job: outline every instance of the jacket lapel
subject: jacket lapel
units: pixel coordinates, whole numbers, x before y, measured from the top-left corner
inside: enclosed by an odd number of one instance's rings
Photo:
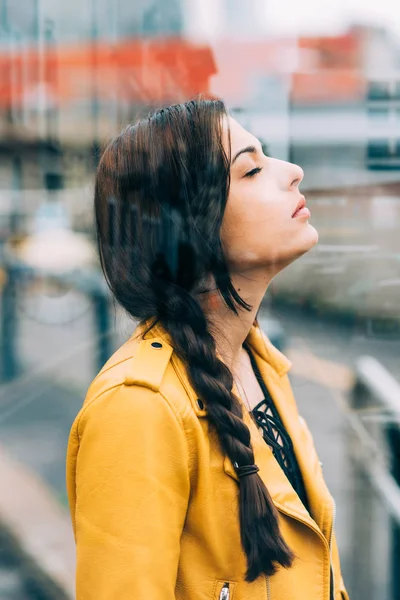
[[[262,332],[251,331],[248,340],[262,377],[269,391],[282,422],[292,441],[295,455],[304,481],[313,522],[317,524],[319,528],[328,538],[333,515],[333,500],[319,470],[319,462],[315,449],[310,454],[306,451],[301,423],[291,388],[285,389],[279,378],[290,369],[291,363],[285,356],[276,349]],[[283,504],[298,516],[304,518],[306,514],[311,518],[300,499],[295,492],[278,464],[274,459],[276,465],[287,483],[285,490],[285,499]],[[255,444],[258,448],[260,437],[265,446],[269,448],[260,433],[259,437],[254,437]],[[274,493],[273,499],[276,504],[282,504],[281,497]],[[264,454],[259,447],[258,452],[259,460],[264,460]],[[269,365],[274,367],[277,375],[271,373]],[[270,485],[269,478],[265,480],[266,486]],[[274,473],[274,478],[278,476],[275,466]],[[272,464],[268,464],[269,469],[273,469]]]

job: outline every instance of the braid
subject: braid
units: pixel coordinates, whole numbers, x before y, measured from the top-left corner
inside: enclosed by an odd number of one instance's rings
[[[196,392],[206,403],[210,422],[215,427],[222,449],[229,457],[237,470],[255,463],[249,430],[243,419],[242,405],[232,391],[233,377],[228,367],[217,357],[215,341],[209,330],[205,315],[200,305],[190,293],[172,283],[169,288],[165,288],[164,302],[160,304],[161,311],[157,316],[157,322],[161,322],[171,337],[175,352],[186,364],[189,378]],[[285,567],[291,566],[294,555],[285,542],[279,530],[278,514],[267,489],[255,469],[247,476],[241,476],[239,485],[240,525],[242,546],[248,558],[247,581],[253,581],[263,572],[267,575],[273,575],[277,569],[277,563]]]

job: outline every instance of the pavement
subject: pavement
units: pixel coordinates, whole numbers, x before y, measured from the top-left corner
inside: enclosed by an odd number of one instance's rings
[[[0,499],[0,585],[6,586],[9,599],[21,591],[28,599],[36,600],[72,600],[75,592],[75,547],[69,519],[65,511],[49,487],[36,472],[29,468],[20,461],[16,461],[3,446],[0,446],[0,480],[2,484]]]

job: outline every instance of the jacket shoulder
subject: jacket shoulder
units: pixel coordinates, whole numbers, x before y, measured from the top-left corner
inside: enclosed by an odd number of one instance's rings
[[[87,417],[94,407],[107,398],[114,397],[117,392],[132,390],[130,396],[138,398],[142,391],[144,397],[149,398],[152,394],[165,396],[162,383],[170,362],[173,350],[171,346],[163,340],[156,338],[145,339],[132,335],[124,344],[119,347],[104,365],[91,383],[87,391],[82,405],[75,418],[70,431],[70,444],[79,445],[79,437],[78,433],[79,425],[83,417]],[[176,383],[172,387],[171,399],[166,398],[178,417],[182,413],[181,408],[180,393],[173,393],[177,387]]]
[[[172,355],[173,350],[171,346],[158,338],[144,339],[132,336],[121,346],[114,353],[105,364],[90,384],[85,400],[84,406],[89,402],[106,391],[119,385],[130,386],[139,386],[151,389],[155,392],[160,391],[160,387]]]
[[[173,354],[173,347],[162,337],[156,337],[143,338],[133,334],[110,358],[105,364],[90,385],[80,412],[84,411],[101,397],[111,391],[115,391],[119,387],[134,389],[136,395],[142,389],[150,390],[155,394],[160,393],[173,408],[177,415],[184,419],[194,412],[201,417],[206,411],[200,411],[196,403],[196,395],[187,378],[183,365],[177,360],[172,360]]]
[[[176,446],[183,442],[189,458],[189,446],[178,394],[165,395],[160,388],[172,354],[172,347],[152,345],[157,339],[137,340],[130,339],[113,354],[90,385],[84,403],[75,418],[70,430],[66,458],[66,482],[71,515],[75,530],[75,514],[78,453],[81,457],[81,472],[85,457],[93,444],[104,443],[110,451],[116,453],[113,457],[115,465],[121,462],[121,453],[128,445],[136,451],[139,437],[135,432],[147,431],[149,439],[159,440],[161,432],[163,443]],[[147,458],[156,455],[156,448],[154,443],[154,454],[148,453]],[[187,464],[191,463],[188,457]]]

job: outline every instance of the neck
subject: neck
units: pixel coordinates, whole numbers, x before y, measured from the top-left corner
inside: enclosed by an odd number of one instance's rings
[[[246,273],[246,275],[235,275],[231,276],[232,283],[240,296],[252,307],[250,311],[240,308],[238,316],[227,308],[218,290],[213,290],[202,295],[199,300],[206,315],[210,330],[215,340],[217,351],[223,361],[233,373],[237,373],[248,359],[246,352],[243,348],[243,344],[256,318],[257,313],[270,281],[269,277]]]

